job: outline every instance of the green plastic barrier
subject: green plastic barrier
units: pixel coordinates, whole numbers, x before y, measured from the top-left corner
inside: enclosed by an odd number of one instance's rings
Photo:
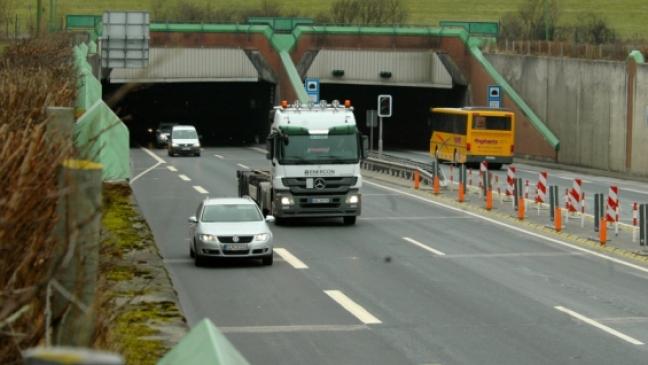
[[[204,319],[191,329],[191,330],[178,344],[157,363],[157,365],[202,365],[206,364],[213,365],[250,365],[247,361],[220,331],[215,327],[209,319]]]
[[[103,165],[102,177],[104,181],[125,181],[130,178],[129,151],[129,133],[128,129],[107,105],[101,100],[97,100],[77,121],[75,128],[74,142],[80,154],[81,158],[97,162]]]

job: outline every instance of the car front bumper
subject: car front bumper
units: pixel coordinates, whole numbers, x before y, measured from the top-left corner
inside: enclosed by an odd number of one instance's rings
[[[197,239],[195,247],[196,253],[201,256],[218,257],[245,258],[260,258],[272,254],[273,250],[273,246],[271,241],[261,242],[255,242],[247,243],[247,250],[236,250],[234,251],[225,249],[228,244],[209,242],[205,242]]]
[[[196,146],[193,146],[189,147],[169,147],[169,149],[172,154],[187,155],[191,155],[196,154],[200,152],[200,147]]]

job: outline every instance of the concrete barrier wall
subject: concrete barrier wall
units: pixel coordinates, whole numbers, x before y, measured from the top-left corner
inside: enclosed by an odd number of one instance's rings
[[[632,156],[631,171],[633,174],[644,175],[648,175],[648,143],[646,143],[648,136],[648,64],[642,64],[637,67],[635,90],[632,136],[632,148],[631,152]]]
[[[494,66],[521,95],[525,100],[561,141],[561,146],[558,156],[558,162],[568,164],[614,171],[625,171],[626,115],[626,62],[595,61],[576,59],[516,55],[486,55]],[[517,145],[538,143],[532,140],[518,140]]]

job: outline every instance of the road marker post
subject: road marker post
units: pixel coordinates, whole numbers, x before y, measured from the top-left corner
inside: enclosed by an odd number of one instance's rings
[[[420,173],[418,170],[414,170],[413,178],[414,188],[415,190],[419,190],[420,186]]]
[[[440,174],[438,161],[435,157],[435,159],[433,162],[434,173],[433,184],[433,193],[436,195],[440,194],[440,187],[439,172]]]
[[[585,192],[582,192],[581,197],[581,211],[580,215],[581,221],[581,228],[584,228],[585,224],[585,215],[586,205],[585,196]]]
[[[523,180],[520,178],[514,178],[514,182],[513,199],[514,206],[513,206],[516,211],[519,209],[519,200],[524,198],[523,195]]]
[[[549,214],[550,218],[550,223],[554,223],[556,209],[560,210],[559,201],[558,190],[558,186],[554,185],[553,185],[549,187],[549,200],[550,210]]]
[[[556,231],[557,232],[561,232],[562,228],[562,212],[560,207],[558,206],[557,206],[554,211],[553,216],[554,214],[554,227]]]
[[[607,238],[607,218],[608,217],[605,216],[601,217],[602,223],[600,226],[599,233],[599,240],[601,248],[606,246]]]
[[[458,198],[458,202],[463,203],[465,200],[466,178],[466,169],[465,164],[460,164],[459,177]]]
[[[487,183],[486,192],[486,210],[492,210],[493,206],[493,198],[492,194],[493,194],[491,183],[492,173],[488,172],[487,171],[487,176],[488,176],[485,180],[486,185]]]
[[[536,197],[535,201],[537,209],[538,216],[540,216],[540,212],[542,205],[546,202],[547,185],[547,181],[548,175],[546,171],[540,171],[538,181],[536,185]]]
[[[595,193],[594,196],[594,231],[599,232],[601,224],[601,217],[605,217],[604,206],[604,193]]]
[[[490,183],[488,180],[490,176],[489,177],[488,166],[488,162],[486,161],[482,161],[480,165],[481,187],[481,193],[484,197],[486,199],[487,192],[490,185]]]
[[[514,196],[516,168],[513,166],[509,166],[507,170],[506,187],[505,195],[506,199],[511,198],[512,206],[514,210],[516,206],[515,200],[513,196]]]
[[[633,228],[632,237],[632,243],[636,243],[638,238],[639,212],[638,202],[633,202],[632,207],[632,224]]]
[[[522,195],[519,197],[518,206],[518,219],[520,220],[524,220],[525,216],[525,200]]]
[[[639,229],[641,253],[644,255],[648,255],[648,204],[641,204],[639,207],[639,217],[640,229]]]

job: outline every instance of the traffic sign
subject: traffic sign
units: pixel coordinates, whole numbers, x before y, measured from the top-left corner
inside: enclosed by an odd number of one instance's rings
[[[392,108],[393,104],[391,95],[379,95],[378,98],[378,103],[377,107],[378,111],[378,116],[382,118],[387,118],[392,116]]]
[[[501,88],[499,85],[489,85],[488,88],[488,104],[490,108],[500,108],[502,107],[502,103]]]
[[[308,95],[310,100],[314,103],[319,103],[320,99],[320,80],[317,78],[306,78],[304,84],[305,89]]]

